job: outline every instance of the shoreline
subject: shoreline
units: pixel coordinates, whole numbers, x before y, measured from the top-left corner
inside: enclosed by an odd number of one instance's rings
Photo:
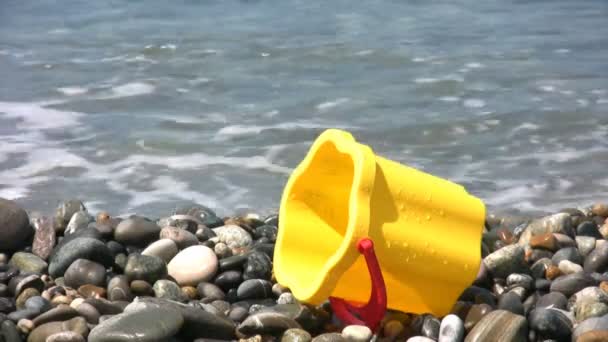
[[[75,200],[63,202],[52,215],[39,217],[33,212],[28,213],[15,202],[0,199],[0,330],[5,341],[131,341],[137,337],[147,341],[200,341],[225,340],[256,341],[407,341],[414,342],[447,341],[539,341],[546,339],[561,341],[597,341],[608,335],[608,203],[560,210],[547,215],[488,215],[481,243],[482,260],[477,278],[461,295],[449,315],[442,317],[389,310],[378,331],[373,333],[365,326],[344,326],[332,313],[328,302],[316,307],[300,303],[288,289],[276,283],[271,269],[279,218],[275,215],[263,216],[251,213],[219,218],[213,210],[200,205],[177,209],[152,219],[141,216],[112,217],[108,212],[90,213],[82,202]]]

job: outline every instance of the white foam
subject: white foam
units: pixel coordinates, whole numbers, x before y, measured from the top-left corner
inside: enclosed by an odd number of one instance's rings
[[[489,120],[485,120],[484,122],[489,125],[494,125],[492,126],[498,125],[500,124],[500,120],[496,119],[487,119]]]
[[[338,98],[332,101],[329,101],[321,103],[316,106],[317,110],[321,111],[321,112],[329,110],[349,102],[351,98],[347,98],[343,97],[344,98]]]
[[[83,115],[82,113],[63,111],[43,107],[37,104],[31,103],[0,102],[0,115],[13,119],[17,119],[21,122],[17,124],[17,128],[30,131],[35,130],[53,129],[62,128],[67,128],[79,125],[79,120]]]
[[[370,55],[374,53],[374,50],[370,49],[366,49],[368,50],[364,50],[358,51],[354,54],[356,55],[359,56],[366,56]]]
[[[571,50],[566,48],[561,48],[559,49],[555,49],[554,52],[560,54],[566,54],[570,52],[571,52]]]
[[[467,134],[468,132],[464,127],[460,126],[453,126],[452,129],[452,131],[454,134],[461,135]]]
[[[128,97],[137,96],[154,93],[155,87],[149,83],[139,82],[132,82],[110,88],[116,97]]]
[[[598,95],[602,95],[607,93],[608,91],[605,89],[593,89],[592,91],[591,89],[591,94]]]
[[[217,136],[229,136],[246,135],[259,134],[264,131],[272,129],[283,130],[311,129],[324,128],[327,126],[314,123],[300,122],[302,123],[294,122],[287,122],[274,125],[268,125],[264,126],[258,125],[232,125],[226,126],[222,128],[217,132]]]
[[[435,78],[423,77],[425,78],[418,78],[414,79],[414,82],[418,84],[426,84],[435,83],[439,81],[439,79]]]
[[[545,92],[554,92],[556,90],[555,86],[549,85],[541,85],[543,86],[539,86],[539,89]]]
[[[586,99],[577,99],[576,101],[579,106],[583,107],[587,107],[589,105],[589,101]]]
[[[484,64],[477,62],[470,62],[472,63],[468,63],[465,65],[467,68],[474,69],[484,68],[485,66]]]
[[[439,100],[445,102],[456,102],[460,101],[460,97],[454,96],[442,96],[444,97],[440,97]]]
[[[608,98],[601,98],[596,100],[596,104],[608,104]]]
[[[88,88],[82,87],[72,86],[74,87],[63,87],[57,88],[57,91],[67,96],[75,96],[85,94],[90,90]]]
[[[537,130],[541,127],[538,125],[533,123],[525,122],[521,124],[512,129],[513,133],[514,132],[522,130]]]
[[[471,98],[472,99],[467,99],[463,101],[463,106],[469,108],[481,108],[485,107],[486,104],[484,100]]]
[[[415,57],[411,60],[414,62],[419,63],[424,62],[428,60],[427,58],[419,57]]]

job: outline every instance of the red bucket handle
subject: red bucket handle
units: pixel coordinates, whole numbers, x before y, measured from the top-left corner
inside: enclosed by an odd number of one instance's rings
[[[360,253],[365,257],[371,280],[371,293],[368,302],[361,306],[359,306],[349,303],[343,299],[334,297],[329,298],[332,309],[335,315],[344,323],[350,325],[365,325],[375,332],[384,316],[387,308],[387,300],[386,289],[383,276],[378,260],[374,251],[373,241],[367,237],[359,240],[357,247]],[[355,316],[356,313],[359,317]]]

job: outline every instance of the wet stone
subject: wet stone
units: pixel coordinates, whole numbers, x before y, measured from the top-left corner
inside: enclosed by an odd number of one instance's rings
[[[78,230],[84,229],[88,227],[89,223],[94,219],[89,215],[87,211],[82,210],[73,214],[66,227],[64,233],[65,237],[74,233]]]
[[[465,338],[465,342],[481,342],[490,340],[499,342],[516,341],[525,341],[527,337],[528,332],[526,319],[523,317],[504,310],[496,310],[485,315],[475,326]]]
[[[486,315],[494,309],[486,304],[474,304],[469,310],[464,321],[465,330],[469,331]]]
[[[226,271],[218,275],[214,280],[214,284],[226,291],[230,289],[238,287],[242,280],[242,274],[238,271],[232,270],[230,271]]]
[[[552,256],[552,261],[554,265],[558,265],[563,260],[568,260],[574,263],[581,265],[583,264],[584,260],[583,256],[579,252],[577,248],[573,247],[567,247],[559,250]]]
[[[247,260],[244,266],[243,277],[244,280],[253,279],[265,279],[269,280],[272,270],[272,262],[270,258],[265,253],[254,251],[247,258]]]
[[[76,317],[69,320],[61,322],[52,322],[46,323],[36,327],[31,333],[28,338],[28,342],[45,342],[49,336],[61,332],[67,331],[71,331],[81,335],[86,336],[89,331],[89,329],[84,318],[80,317]]]
[[[67,331],[63,331],[65,332],[60,332],[53,334],[48,337],[47,336],[46,342],[84,342],[86,341],[84,337],[80,334],[75,332]]]
[[[594,237],[582,236],[577,236],[576,239],[576,243],[579,250],[579,251],[583,257],[587,257],[595,247],[596,243],[596,239]]]
[[[534,280],[530,275],[524,274],[511,274],[506,278],[506,282],[507,286],[521,286],[525,288],[526,290],[530,290],[534,288]]]
[[[25,308],[25,305],[26,301],[33,297],[37,297],[40,296],[40,292],[37,289],[33,288],[28,288],[24,290],[19,294],[20,295],[16,298],[15,303],[17,309],[21,309]]]
[[[312,342],[344,342],[347,340],[339,333],[325,333],[317,336],[312,339]]]
[[[180,250],[185,249],[189,247],[198,245],[199,242],[197,237],[192,233],[186,230],[175,227],[169,227],[164,227],[160,232],[160,238],[172,240]]]
[[[437,340],[439,335],[440,327],[440,321],[436,318],[432,316],[428,315],[424,317],[424,320],[421,328],[421,332],[423,336],[428,337],[434,340]]]
[[[237,294],[238,298],[242,300],[247,299],[260,299],[267,298],[272,296],[272,283],[266,280],[258,279],[251,279],[245,281],[239,286],[237,290]]]
[[[62,304],[40,315],[33,319],[34,326],[39,326],[46,323],[50,322],[65,321],[78,316],[78,312],[69,306]]]
[[[133,297],[129,284],[127,276],[121,275],[117,275],[110,279],[107,286],[107,295],[109,300],[114,301],[118,300],[131,301]]]
[[[134,216],[119,223],[114,231],[114,240],[123,244],[143,247],[158,239],[161,228],[153,222],[142,217]]]
[[[587,257],[584,263],[584,271],[588,273],[597,272],[602,273],[608,270],[608,244],[603,244],[598,246],[592,251],[590,253]]]
[[[183,286],[187,285],[196,286],[198,283],[210,280],[216,274],[218,267],[218,261],[216,256],[212,249],[198,245],[189,247],[183,250],[176,255],[167,266],[168,272],[176,281],[179,285]]]
[[[546,278],[550,280],[553,280],[557,278],[561,275],[562,275],[561,271],[558,266],[552,265],[548,267],[545,273]]]
[[[553,256],[553,252],[547,250],[541,249],[532,249],[527,251],[525,259],[529,264],[533,264],[542,259],[551,259]]]
[[[600,317],[593,317],[586,320],[578,324],[574,330],[572,336],[572,341],[578,341],[579,336],[587,332],[592,331],[608,331],[608,314]]]
[[[86,208],[83,203],[79,200],[74,199],[62,203],[56,210],[54,218],[54,226],[55,230],[59,232],[63,232],[67,226],[70,220],[75,213],[81,211],[86,211]]]
[[[438,342],[458,342],[463,340],[465,331],[463,322],[457,315],[449,314],[442,319],[438,338]]]
[[[546,233],[544,234],[537,235],[530,238],[529,243],[530,247],[535,248],[540,248],[555,252],[559,247],[556,239],[552,233]]]
[[[85,318],[88,323],[93,324],[97,324],[99,321],[100,314],[98,310],[93,306],[88,303],[82,303],[76,307],[76,310],[79,315]]]
[[[568,297],[581,290],[585,288],[585,287],[594,286],[596,282],[590,275],[583,273],[576,273],[572,274],[561,276],[554,280],[551,285],[551,291],[561,292]]]
[[[49,274],[53,277],[57,277],[62,276],[71,264],[78,259],[85,259],[99,263],[105,267],[110,267],[113,263],[113,258],[110,251],[105,244],[98,240],[90,238],[76,238],[63,245],[57,252],[51,256],[49,266]]]
[[[524,248],[519,245],[509,245],[488,255],[483,261],[489,272],[494,276],[500,278],[506,278],[509,274],[516,273],[526,273],[527,267],[524,260]]]
[[[147,247],[142,253],[142,255],[156,256],[162,259],[165,263],[169,263],[174,256],[179,252],[178,248],[174,241],[170,239],[161,239],[154,242]]]
[[[131,254],[128,258],[124,273],[130,281],[137,280],[143,280],[149,283],[152,283],[167,276],[167,267],[164,261],[158,257],[138,254]]]
[[[19,342],[23,341],[21,337],[18,329],[14,322],[10,320],[6,320],[0,323],[0,336],[3,336],[5,342]]]
[[[155,294],[155,297],[160,298],[177,301],[187,301],[179,286],[174,282],[167,280],[159,280],[154,283],[153,290]]]
[[[577,228],[577,236],[586,236],[593,237],[598,239],[603,238],[598,229],[598,225],[595,222],[591,221],[587,221],[579,224]]]
[[[219,241],[224,243],[230,248],[234,251],[241,248],[250,246],[252,242],[252,237],[247,231],[240,227],[235,225],[228,225],[220,227],[213,229],[215,233],[219,239]]]
[[[529,323],[531,328],[535,330],[543,339],[552,339],[560,341],[568,341],[570,338],[572,330],[572,322],[564,314],[557,310],[543,308],[532,310],[528,318]]]
[[[524,316],[524,309],[523,305],[519,296],[512,292],[508,292],[500,297],[498,304],[498,309],[503,310],[509,311],[515,314]]]
[[[559,270],[560,269],[561,273],[566,275],[574,273],[583,272],[583,267],[578,264],[572,262],[568,260],[562,260],[558,265]]]
[[[537,279],[540,279],[545,277],[545,273],[548,267],[552,265],[552,261],[550,259],[546,258],[542,258],[534,263],[530,268],[532,276]]]
[[[16,252],[11,258],[8,265],[14,266],[22,272],[41,273],[45,272],[47,270],[48,264],[41,258],[34,254],[30,253],[20,252]]]
[[[64,281],[66,285],[71,287],[76,288],[86,284],[91,284],[97,286],[102,286],[105,282],[106,268],[102,265],[98,263],[84,259],[77,259],[69,266],[64,275]]]
[[[203,282],[202,282],[197,285],[197,290],[198,294],[201,298],[216,299],[223,300],[225,297],[225,293],[216,285],[211,283]]]
[[[152,285],[151,286],[148,282],[141,280],[135,280],[130,283],[130,288],[133,293],[134,294],[138,296],[144,296],[151,295],[153,294],[153,290]]]
[[[565,310],[567,306],[568,301],[567,297],[563,294],[559,292],[551,292],[547,294],[540,297],[537,302],[536,305],[537,308],[542,308],[553,307],[559,309]]]
[[[529,243],[531,237],[547,233],[561,233],[570,236],[574,236],[574,229],[570,215],[566,213],[556,213],[558,214],[551,215],[538,219],[532,221],[525,229],[519,240],[520,244],[525,244]]]
[[[292,329],[287,329],[283,334],[281,338],[280,342],[311,342],[312,338],[310,333],[302,329],[296,328],[290,328]]]
[[[367,342],[371,339],[372,335],[372,331],[366,326],[362,325],[349,325],[344,327],[342,331],[342,335],[346,340],[356,342]]]

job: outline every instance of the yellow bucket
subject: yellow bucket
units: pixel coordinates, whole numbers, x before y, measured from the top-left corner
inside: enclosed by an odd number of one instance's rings
[[[366,263],[356,246],[360,238],[371,237],[386,285],[388,308],[413,313],[432,313],[439,316],[447,314],[463,290],[472,283],[478,272],[481,260],[481,240],[485,217],[485,206],[481,200],[468,194],[462,186],[378,156],[367,146],[356,142],[350,133],[329,128],[319,136],[302,162],[293,172],[284,188],[279,215],[279,229],[274,256],[274,272],[278,283],[290,288],[295,297],[305,303],[320,304],[331,296],[356,303],[364,303],[368,300],[371,289]]]

